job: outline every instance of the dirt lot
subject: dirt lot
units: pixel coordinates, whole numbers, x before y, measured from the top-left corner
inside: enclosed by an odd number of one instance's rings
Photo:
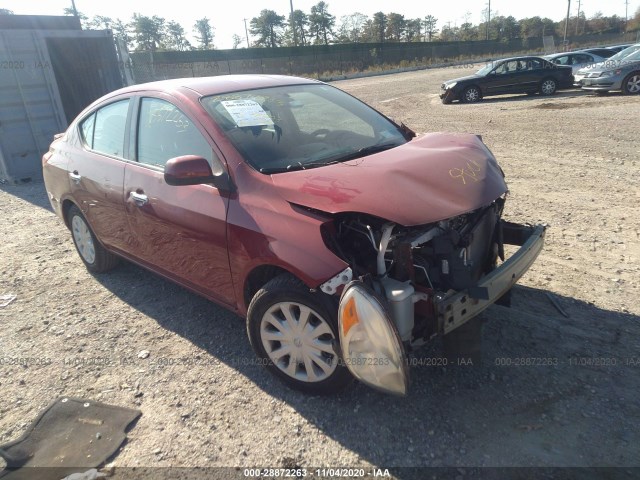
[[[93,276],[84,269],[65,227],[50,211],[43,185],[0,186],[0,294],[16,293],[18,299],[0,310],[0,428],[0,444],[18,437],[40,410],[58,396],[74,396],[142,409],[143,414],[113,462],[114,466],[218,466],[385,467],[402,479],[408,471],[391,467],[455,466],[461,479],[471,468],[485,466],[640,466],[640,303],[640,218],[639,98],[612,94],[602,97],[571,90],[550,98],[500,97],[474,105],[441,105],[437,94],[441,80],[466,75],[467,69],[443,69],[336,82],[339,86],[419,132],[454,131],[481,134],[504,168],[511,192],[505,209],[508,220],[549,224],[546,249],[515,291],[512,309],[494,306],[484,314],[483,367],[413,367],[411,392],[405,399],[387,396],[360,385],[334,398],[314,398],[289,391],[254,363],[242,319],[140,268],[126,264],[110,274]],[[5,359],[26,358],[49,359],[45,364],[12,365]],[[437,342],[424,353],[426,357],[441,355]],[[569,317],[565,319],[549,300],[550,293]],[[148,359],[137,356],[143,350],[149,351]],[[545,367],[537,359],[551,359]]]

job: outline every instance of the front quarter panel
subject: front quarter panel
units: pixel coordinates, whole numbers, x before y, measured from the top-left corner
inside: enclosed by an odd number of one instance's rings
[[[270,177],[249,170],[250,167],[242,165],[236,171],[239,186],[237,197],[230,201],[228,213],[228,240],[230,264],[238,306],[241,313],[246,313],[247,307],[243,294],[245,283],[251,271],[257,267],[267,265],[278,267],[290,272],[301,280],[310,288],[315,288],[349,266],[329,250],[322,240],[321,227],[331,217],[322,217],[294,207],[277,194],[270,186]]]

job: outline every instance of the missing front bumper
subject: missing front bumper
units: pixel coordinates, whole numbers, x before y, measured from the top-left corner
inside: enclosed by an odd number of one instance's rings
[[[522,246],[519,250],[497,268],[480,280],[473,288],[475,290],[482,289],[487,291],[486,299],[471,298],[467,290],[459,292],[453,292],[435,302],[438,318],[438,332],[445,334],[449,333],[470,320],[499,299],[514,285],[531,266],[543,248],[545,232],[545,227],[541,225],[535,226],[529,226],[503,222],[502,226],[505,244]]]

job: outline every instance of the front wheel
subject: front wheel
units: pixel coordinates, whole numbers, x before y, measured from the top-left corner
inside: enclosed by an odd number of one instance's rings
[[[472,86],[464,90],[462,98],[463,102],[467,103],[471,103],[478,102],[481,98],[481,93],[478,87]]]
[[[92,272],[97,273],[105,272],[114,268],[119,262],[119,258],[107,250],[99,243],[78,207],[74,205],[68,210],[68,220],[71,230],[73,241],[78,252],[87,269]]]
[[[640,94],[640,72],[634,72],[627,76],[624,80],[622,86],[622,92],[626,95]]]
[[[347,368],[342,363],[338,352],[337,307],[320,293],[312,293],[298,280],[287,273],[273,279],[257,292],[249,305],[247,317],[247,330],[251,344],[261,364],[290,387],[312,394],[332,394],[344,389],[353,379]]]
[[[543,95],[548,96],[552,95],[556,92],[557,88],[557,84],[555,80],[550,78],[546,78],[548,79],[543,80],[540,85],[540,93]]]

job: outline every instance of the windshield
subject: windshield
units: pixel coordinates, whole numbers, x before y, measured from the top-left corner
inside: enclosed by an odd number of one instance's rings
[[[202,99],[202,104],[243,157],[252,167],[264,174],[319,167],[334,163],[364,156],[401,145],[407,141],[398,127],[386,118],[360,101],[336,88],[321,84],[308,84],[249,90],[206,97]]]
[[[477,71],[477,75],[481,75],[483,76],[488,74],[497,64],[496,62],[488,62],[484,67]]]
[[[623,50],[612,56],[608,59],[610,61],[614,61],[618,60],[627,59],[626,57],[639,51],[640,51],[640,44],[636,45],[634,45]]]

